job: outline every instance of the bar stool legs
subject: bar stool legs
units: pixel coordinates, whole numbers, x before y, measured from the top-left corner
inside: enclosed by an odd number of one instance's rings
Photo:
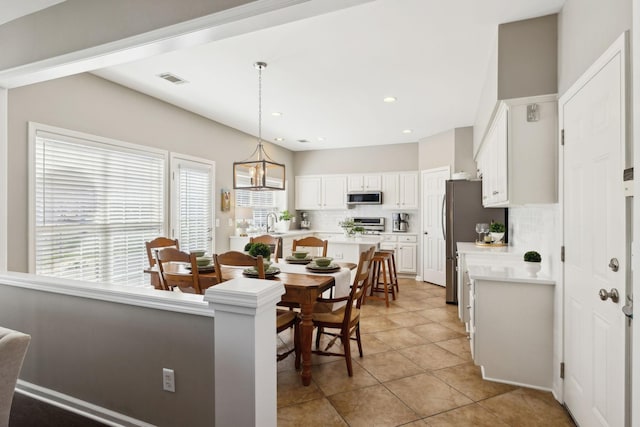
[[[375,253],[372,261],[371,272],[372,270],[370,294],[364,299],[372,298],[385,301],[386,307],[389,307],[389,294],[390,292],[394,301],[396,298],[396,289],[398,289],[398,285],[393,256],[393,252],[381,251]],[[383,293],[385,296],[378,296],[373,294],[376,293]]]

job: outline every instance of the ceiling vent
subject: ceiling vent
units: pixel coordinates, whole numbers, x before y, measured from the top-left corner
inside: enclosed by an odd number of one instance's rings
[[[171,73],[163,73],[157,76],[165,80],[174,84],[182,84],[187,83],[187,81]]]
[[[300,140],[296,140],[300,143],[308,143],[311,141],[304,139],[298,139]]]

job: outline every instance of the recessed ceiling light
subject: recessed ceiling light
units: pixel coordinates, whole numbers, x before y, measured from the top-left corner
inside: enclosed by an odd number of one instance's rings
[[[402,132],[402,133],[407,134],[413,133],[412,132],[412,130],[410,129],[404,129]]]
[[[272,112],[271,115],[275,117],[279,117],[282,116],[282,112]]]
[[[326,140],[325,139],[324,137],[323,137],[318,137],[317,140],[321,142]]]
[[[182,84],[187,83],[189,82],[179,77],[174,74],[168,72],[166,73],[162,73],[157,76],[165,80],[174,84]]]
[[[280,142],[284,141],[284,138],[280,137],[277,137],[273,139],[276,140],[274,141]]]
[[[386,103],[392,103],[396,101],[397,99],[397,98],[392,96],[388,96],[382,99]]]

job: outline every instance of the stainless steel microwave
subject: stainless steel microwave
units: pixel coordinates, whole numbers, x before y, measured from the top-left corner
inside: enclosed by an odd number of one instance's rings
[[[348,192],[347,195],[347,204],[350,205],[375,204],[382,204],[382,192]]]

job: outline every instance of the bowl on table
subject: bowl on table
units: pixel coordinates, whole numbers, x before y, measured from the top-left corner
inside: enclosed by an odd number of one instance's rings
[[[314,259],[315,264],[320,267],[327,267],[330,265],[333,258],[329,257],[319,257]]]
[[[212,262],[212,258],[210,257],[204,256],[200,256],[196,258],[196,262],[198,266],[202,267],[203,266],[207,266]]]
[[[205,254],[205,250],[195,250],[190,252],[195,255],[197,257],[203,257]]]
[[[304,251],[292,251],[292,254],[294,258],[298,259],[302,259],[306,258],[309,253],[310,252]]]

